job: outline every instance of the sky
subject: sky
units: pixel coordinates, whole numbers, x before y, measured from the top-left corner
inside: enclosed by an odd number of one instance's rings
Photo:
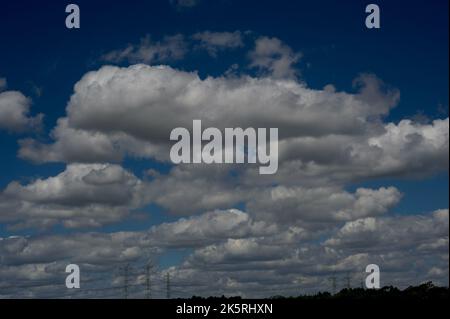
[[[114,2],[108,1],[74,1],[80,8],[80,29],[66,29],[65,1],[16,1],[3,2],[0,14],[0,141],[2,146],[0,185],[0,297],[123,297],[123,267],[130,264],[132,297],[145,296],[145,266],[151,263],[154,297],[164,297],[165,275],[170,274],[174,296],[209,295],[240,295],[248,297],[300,294],[330,289],[330,276],[338,276],[341,285],[349,275],[354,286],[359,286],[367,264],[379,264],[383,284],[404,287],[429,280],[448,287],[448,88],[449,84],[448,1],[377,1],[381,14],[381,29],[366,29],[366,1],[294,1],[174,0]],[[276,175],[261,176],[252,164],[173,164],[169,158],[171,130],[176,127],[191,127],[193,119],[202,119],[204,124],[222,129],[226,127],[277,127],[279,131],[279,166]],[[82,270],[82,288],[75,291],[64,288],[65,265],[76,262]]]

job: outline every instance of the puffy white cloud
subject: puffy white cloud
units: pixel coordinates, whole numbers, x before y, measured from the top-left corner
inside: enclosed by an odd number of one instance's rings
[[[398,101],[399,91],[387,87],[383,82],[372,75],[363,74],[354,81],[359,91],[355,93],[338,92],[329,89],[315,90],[295,81],[270,78],[232,77],[209,77],[202,79],[195,73],[179,71],[167,66],[134,65],[126,68],[107,66],[86,74],[76,85],[67,107],[67,117],[60,119],[52,132],[53,144],[44,144],[32,139],[22,139],[19,157],[37,162],[57,161],[94,163],[120,161],[127,156],[168,161],[170,145],[170,131],[176,127],[192,127],[192,119],[201,119],[204,127],[279,127],[279,172],[271,176],[261,176],[253,165],[182,165],[172,168],[168,174],[156,174],[147,185],[146,201],[158,204],[171,213],[192,214],[210,210],[234,207],[241,203],[247,204],[252,214],[280,222],[292,219],[303,221],[343,221],[385,213],[399,201],[399,192],[391,187],[374,190],[359,189],[354,195],[342,190],[351,182],[386,176],[419,176],[447,170],[448,164],[448,118],[427,124],[420,124],[405,120],[398,123],[383,123],[383,118]],[[274,184],[297,195],[281,200],[271,197],[271,190]],[[301,203],[294,196],[305,199]]]
[[[382,151],[382,160],[374,168],[385,173],[386,175],[407,174],[412,172],[418,175],[441,170],[445,167],[448,167],[449,159],[448,153],[449,149],[449,118],[441,120],[435,120],[430,124],[418,124],[408,120],[402,120],[397,125],[390,123],[385,125],[386,134],[371,137],[368,141],[369,147]]]
[[[212,245],[196,250],[190,261],[192,263],[209,264],[211,265],[220,263],[231,264],[237,261],[245,261],[278,260],[283,258],[285,251],[281,250],[279,246],[275,245],[261,245],[256,238],[249,238],[245,239],[228,239],[225,243],[217,245]]]
[[[82,140],[81,144],[100,143],[100,150],[110,150],[112,145],[128,145],[116,141],[119,139],[132,138],[143,143],[141,156],[156,156],[154,152],[148,152],[149,145],[155,147],[168,145],[170,131],[176,127],[192,127],[192,119],[201,119],[205,126],[226,127],[279,127],[281,139],[307,137],[314,138],[330,136],[353,136],[360,138],[365,134],[381,132],[383,128],[373,119],[377,114],[381,116],[397,102],[398,96],[396,92],[381,92],[378,82],[374,82],[372,77],[360,77],[372,88],[363,87],[360,94],[336,93],[310,89],[299,83],[268,78],[261,79],[248,77],[230,78],[225,77],[200,79],[197,74],[179,71],[166,66],[152,67],[144,65],[135,65],[128,68],[102,67],[99,71],[87,73],[75,86],[75,91],[70,100],[67,110],[67,119],[60,120],[52,136],[58,141],[50,148],[45,148],[46,152],[59,154],[60,160],[70,160],[77,157],[64,155],[71,149],[65,150],[58,142],[70,138],[65,135],[76,135],[76,140]],[[23,157],[33,159],[33,151],[40,153],[41,148],[36,142],[28,140],[20,152]],[[100,153],[101,159],[111,151]],[[343,145],[342,150],[350,149],[350,145]],[[366,91],[371,91],[370,99],[366,97]],[[349,144],[355,140],[343,140]],[[112,156],[112,160],[117,160],[117,156]],[[287,147],[292,142],[286,141]]]
[[[347,222],[337,233],[336,235],[326,241],[325,245],[332,247],[345,248],[365,247],[367,251],[385,251],[389,246],[389,250],[408,249],[414,249],[418,248],[419,251],[439,250],[448,253],[448,236],[449,216],[448,209],[442,209],[427,215],[398,216],[394,217],[383,217],[379,218],[371,217]]]
[[[143,241],[143,233],[135,232],[118,232],[109,234],[105,233],[80,233],[68,235],[51,235],[35,237],[26,237],[18,236],[0,239],[0,260],[2,265],[35,264],[41,264],[65,261],[70,261],[73,263],[107,266],[112,263],[116,264],[128,261],[134,261],[145,257],[158,251],[147,245],[147,242]]]
[[[245,77],[241,78],[212,78],[200,79],[197,74],[179,71],[166,66],[153,67],[144,65],[135,65],[128,68],[104,67],[98,71],[87,73],[75,86],[75,93],[71,98],[67,108],[69,125],[73,127],[106,132],[121,131],[142,139],[167,142],[170,130],[177,126],[191,127],[193,119],[200,119],[207,125],[218,127],[264,127],[269,125],[280,128],[282,137],[291,136],[321,136],[331,134],[354,134],[364,132],[370,124],[368,117],[384,114],[386,106],[374,108],[357,95],[342,93],[336,94],[308,89],[303,85],[293,81],[281,81],[268,78],[261,79]],[[379,104],[394,103],[380,91]],[[332,118],[330,113],[339,114]],[[102,116],[91,117],[94,113]],[[327,121],[322,120],[328,115]]]
[[[199,47],[206,49],[211,56],[216,57],[219,50],[230,49],[241,47],[244,46],[242,35],[240,31],[230,32],[220,32],[202,31],[204,32],[199,32],[192,35],[192,39],[199,41],[200,43]]]
[[[303,137],[292,138],[279,142],[279,166],[277,174],[271,176],[271,181],[266,178],[266,185],[276,181],[283,184],[288,184],[312,186],[343,184],[380,177],[421,177],[448,170],[449,152],[448,134],[449,122],[447,118],[440,120],[435,120],[429,124],[418,124],[405,119],[397,124],[391,123],[386,124],[377,131],[359,136],[343,136]],[[261,183],[263,179],[256,171],[250,170],[246,172],[246,183],[250,184]]]
[[[377,216],[385,213],[392,207],[399,202],[401,195],[399,191],[394,187],[375,189],[359,188],[353,194],[338,188],[326,187],[311,188],[278,186],[266,191],[258,197],[250,200],[248,204],[248,208],[252,215],[258,216],[258,219],[269,220],[284,223],[292,223],[301,221],[306,222],[331,222],[352,220],[368,216]]]
[[[108,164],[69,164],[65,171],[56,176],[43,179],[38,179],[26,185],[22,185],[17,182],[11,182],[0,194],[1,201],[0,208],[0,221],[11,224],[15,227],[46,227],[61,223],[67,227],[96,226],[117,221],[128,215],[130,211],[141,206],[142,202],[143,183],[135,176],[118,165]]]
[[[274,187],[253,185],[244,179],[230,175],[230,171],[222,166],[192,165],[180,165],[175,167],[167,174],[153,174],[146,187],[147,200],[151,201],[164,208],[169,213],[181,215],[195,214],[207,210],[234,207],[241,203],[245,203],[248,210],[255,219],[279,223],[325,223],[352,220],[368,216],[376,216],[386,213],[401,200],[401,192],[394,187],[374,189],[360,188],[352,193],[343,190],[341,186],[278,186]]]
[[[236,209],[231,209],[223,211],[218,210],[187,218],[182,218],[175,222],[161,224],[153,227],[149,230],[147,240],[160,246],[179,247],[189,247],[202,246],[208,243],[211,243],[232,238],[242,238],[256,236],[274,235],[280,229],[275,225],[269,225],[264,222],[255,221],[246,213]]]
[[[152,227],[146,231],[103,233],[90,232],[61,235],[47,235],[30,237],[18,236],[13,236],[6,238],[0,238],[0,264],[7,265],[48,263],[58,261],[70,260],[74,262],[99,265],[104,265],[136,260],[148,256],[147,252],[153,254],[165,247],[200,247],[210,243],[225,241],[229,238],[240,238],[268,236],[278,236],[278,228],[274,225],[270,225],[252,220],[247,213],[234,209],[220,211],[212,211],[185,219],[180,219],[174,222],[160,224]],[[123,178],[123,172],[114,167],[106,170],[91,171],[85,178],[96,184],[104,185],[114,183],[119,179]]]
[[[18,156],[36,163],[55,162],[65,162],[69,163],[78,162],[85,163],[108,162],[119,162],[127,155],[139,157],[155,158],[163,160],[167,160],[167,147],[140,140],[121,132],[107,134],[99,131],[93,131],[78,129],[69,126],[67,118],[60,118],[57,125],[52,131],[51,136],[56,140],[54,144],[43,144],[32,138],[28,138],[19,140],[20,147]]]
[[[22,132],[26,130],[30,130],[39,129],[43,118],[43,114],[39,114],[34,117],[29,116],[29,113],[31,104],[31,100],[18,91],[6,91],[0,93],[0,129],[12,132]],[[0,91],[1,91],[2,86],[0,82]],[[6,85],[6,80],[3,84]]]
[[[181,165],[172,169],[169,174],[156,174],[147,186],[147,198],[157,204],[164,208],[170,213],[182,215],[193,214],[213,209],[223,209],[235,206],[242,201],[246,200],[251,192],[251,190],[241,188],[235,179],[230,178],[228,169],[218,166],[208,166],[202,165],[198,167],[189,165]]]

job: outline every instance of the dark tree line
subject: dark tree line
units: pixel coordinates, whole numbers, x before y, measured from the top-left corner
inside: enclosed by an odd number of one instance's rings
[[[331,294],[330,292],[322,292],[312,295],[284,296],[279,295],[268,298],[277,300],[284,299],[311,300],[362,300],[387,300],[391,301],[414,300],[433,301],[444,300],[448,300],[449,296],[449,288],[436,286],[431,282],[427,282],[417,286],[411,286],[402,290],[393,286],[386,286],[379,289],[351,288],[345,288],[335,294]],[[205,298],[196,296],[192,296],[191,300],[215,300],[219,299],[236,300],[241,300],[241,297],[237,296],[231,297],[211,297]]]

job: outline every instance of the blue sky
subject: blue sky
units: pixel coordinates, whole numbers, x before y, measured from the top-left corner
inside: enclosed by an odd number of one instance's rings
[[[182,34],[186,36],[207,30],[212,32],[239,31],[245,34],[244,45],[212,57],[205,51],[192,49],[181,59],[165,62],[179,71],[197,71],[200,78],[221,76],[236,62],[241,73],[259,77],[258,71],[249,67],[249,49],[259,37],[275,37],[303,56],[294,66],[299,73],[298,80],[306,83],[309,88],[318,90],[331,83],[337,91],[356,92],[351,82],[361,73],[373,73],[390,87],[398,89],[401,94],[400,101],[382,121],[396,123],[403,119],[412,119],[428,123],[435,119],[448,119],[449,54],[448,33],[448,1],[376,1],[381,10],[381,30],[369,29],[364,26],[366,1],[271,1],[199,0],[193,7],[181,7],[170,1],[75,1],[81,9],[81,29],[71,31],[64,26],[66,1],[16,1],[2,2],[0,13],[0,76],[7,79],[7,90],[17,90],[32,99],[31,114],[45,113],[42,130],[38,132],[23,132],[18,134],[0,130],[0,142],[2,147],[0,189],[4,189],[12,181],[28,184],[39,178],[45,179],[63,172],[66,166],[63,162],[36,164],[18,157],[18,139],[31,137],[41,142],[52,143],[49,134],[56,125],[58,119],[66,115],[66,107],[76,84],[88,71],[96,71],[107,63],[101,59],[104,54],[137,43],[148,34],[156,42],[168,35]],[[448,207],[448,170],[443,170],[419,177],[392,175],[360,180],[345,184],[345,189],[353,193],[358,187],[377,188],[387,185],[394,186],[403,193],[402,199],[390,212],[394,215],[416,215]],[[141,215],[133,215],[115,223],[97,227],[97,232],[142,231],[163,222],[176,222],[180,216],[166,213],[166,209],[154,203],[148,203],[138,209]],[[143,172],[150,168],[168,175],[173,166],[154,159],[142,158],[127,158],[120,164],[140,178],[144,178]],[[165,252],[160,262],[163,268],[180,263],[194,249],[189,247],[179,250]],[[0,224],[0,236],[42,234],[33,229],[10,230],[6,224]],[[60,225],[43,232],[47,234],[62,234],[91,230],[83,228],[68,230]],[[229,207],[245,210],[245,204],[240,202]],[[127,67],[131,64],[125,60],[113,64]]]

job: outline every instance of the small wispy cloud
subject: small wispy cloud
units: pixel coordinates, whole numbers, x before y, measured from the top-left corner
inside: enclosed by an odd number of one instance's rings
[[[255,43],[255,48],[248,54],[251,61],[250,67],[255,68],[267,73],[276,78],[294,78],[299,72],[293,67],[301,58],[301,53],[294,52],[289,46],[283,43],[280,39],[273,37],[268,37],[264,36],[257,39]]]
[[[187,44],[183,35],[179,34],[169,36],[165,36],[161,41],[153,41],[149,35],[147,35],[141,39],[139,44],[129,44],[126,48],[111,51],[105,54],[101,58],[101,60],[109,62],[119,63],[125,61],[132,63],[148,63],[146,64],[164,62],[182,59],[185,55],[187,51]]]
[[[195,33],[192,37],[193,39],[200,42],[199,47],[205,49],[211,56],[216,57],[218,52],[222,50],[229,49],[239,48],[244,46],[243,39],[242,35],[240,31],[230,32],[217,32],[206,31]]]

